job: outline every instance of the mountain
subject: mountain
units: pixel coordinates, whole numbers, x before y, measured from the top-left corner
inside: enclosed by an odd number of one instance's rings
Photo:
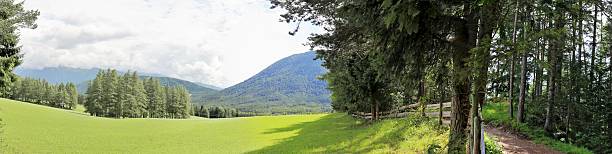
[[[99,69],[95,68],[89,69],[74,68],[62,67],[52,67],[40,69],[28,69],[19,67],[13,72],[16,74],[23,77],[27,77],[40,79],[44,79],[51,83],[57,84],[60,83],[65,83],[70,82],[75,83],[79,83],[94,79]]]
[[[176,86],[181,85],[185,87],[192,95],[205,95],[209,94],[216,93],[218,90],[199,85],[198,83],[169,77],[154,77],[152,78],[158,79],[163,86]],[[139,78],[143,79],[151,77],[152,76],[142,76]]]
[[[16,74],[23,77],[28,77],[33,78],[44,79],[54,84],[71,82],[77,84],[77,89],[81,94],[85,92],[88,86],[88,82],[96,77],[96,75],[100,69],[94,68],[90,69],[86,69],[63,67],[48,67],[50,68],[36,69],[31,69],[17,68],[15,71]],[[152,77],[160,80],[161,84],[167,86],[172,86],[181,85],[185,87],[189,90],[191,94],[196,96],[201,95],[215,93],[218,91],[217,89],[209,88],[205,86],[201,86],[202,83],[196,83],[184,80],[168,77],[164,77],[158,74],[142,73],[138,74],[143,78]]]
[[[202,100],[202,104],[207,104],[211,105],[220,104],[231,106],[239,109],[242,111],[246,111],[270,113],[292,113],[315,112],[327,111],[330,107],[330,92],[326,89],[327,85],[325,81],[319,80],[318,77],[324,74],[327,70],[321,66],[321,60],[314,60],[316,54],[312,52],[297,54],[287,57],[276,62],[254,76],[238,84],[222,90],[217,93],[210,95],[203,95],[201,99],[194,98],[198,100]]]
[[[208,84],[197,82],[193,82],[196,84],[200,86],[216,90],[221,90],[224,88],[222,88]]]

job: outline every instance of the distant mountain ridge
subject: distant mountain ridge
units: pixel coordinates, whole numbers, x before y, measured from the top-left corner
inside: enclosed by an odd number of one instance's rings
[[[96,68],[86,69],[77,68],[61,67],[48,67],[50,68],[36,69],[31,69],[17,68],[15,71],[16,74],[20,76],[33,78],[40,79],[44,79],[51,83],[55,84],[71,82],[77,84],[77,90],[82,94],[85,92],[88,86],[88,81],[94,79],[100,69]],[[206,94],[213,93],[218,91],[218,87],[213,86],[201,83],[197,83],[179,79],[169,77],[165,77],[161,75],[157,74],[145,73],[137,73],[143,78],[152,77],[160,80],[161,84],[167,86],[174,86],[181,85],[185,87],[193,94]]]
[[[87,69],[78,68],[60,67],[51,67],[40,69],[29,69],[18,67],[13,72],[18,75],[23,77],[27,77],[39,79],[44,79],[51,83],[56,84],[70,82],[77,84],[83,82],[94,79],[99,70],[99,69],[95,68]]]
[[[326,82],[318,79],[318,77],[324,74],[328,70],[321,66],[321,60],[315,60],[315,53],[311,51],[305,53],[297,54],[287,57],[276,62],[254,76],[240,83],[222,90],[212,95],[202,96],[201,100],[203,104],[223,104],[237,108],[243,111],[274,113],[282,112],[287,113],[320,112],[330,109],[330,93]]]

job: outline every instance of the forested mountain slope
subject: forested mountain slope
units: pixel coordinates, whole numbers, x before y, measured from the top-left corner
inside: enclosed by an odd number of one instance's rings
[[[312,51],[307,53],[296,54],[280,60],[276,62],[254,76],[241,83],[225,89],[216,94],[195,98],[201,100],[201,104],[210,104],[208,105],[221,104],[228,105],[239,109],[242,111],[247,111],[271,113],[317,112],[329,109],[330,100],[326,82],[318,79],[318,77],[325,73],[326,69],[322,67],[320,60],[314,60],[316,54]],[[195,100],[194,103],[199,103]]]

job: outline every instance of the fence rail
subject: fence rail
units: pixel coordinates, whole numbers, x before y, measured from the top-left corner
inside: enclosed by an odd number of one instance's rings
[[[420,104],[409,104],[411,105],[407,105],[399,107],[397,109],[385,112],[380,112],[379,114],[379,118],[383,119],[392,118],[400,118],[407,117],[409,113],[418,113],[417,109],[420,107]],[[425,111],[429,111],[430,112],[425,112],[425,115],[429,117],[439,117],[440,115],[439,108],[440,110],[440,104],[428,104],[430,105],[426,105]],[[446,124],[450,124],[450,122],[451,112],[446,110],[450,110],[451,106],[451,102],[447,102],[442,104],[442,108],[443,112],[442,113],[443,123]],[[354,112],[356,113],[352,113],[352,116],[356,118],[366,119],[367,120],[372,119],[372,113],[360,112]],[[431,110],[438,110],[432,112]]]

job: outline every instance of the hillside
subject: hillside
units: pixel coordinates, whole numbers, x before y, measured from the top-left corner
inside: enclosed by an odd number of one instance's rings
[[[222,90],[212,95],[206,95],[196,99],[202,101],[199,103],[211,105],[219,104],[228,105],[239,109],[243,111],[248,111],[270,113],[318,112],[330,109],[330,94],[326,87],[326,82],[318,79],[318,77],[325,73],[326,69],[322,67],[320,60],[314,60],[316,54],[312,52],[297,54],[287,57],[276,62],[254,76],[238,84]],[[194,101],[195,104],[200,101]]]
[[[5,99],[0,99],[0,116],[3,126],[1,135],[4,145],[0,149],[0,153],[424,153],[430,144],[445,145],[448,138],[448,131],[444,128],[437,127],[434,120],[394,119],[366,125],[361,121],[342,113],[309,115],[275,116],[265,116],[244,118],[216,119],[195,118],[179,120],[175,119],[114,119],[89,116],[81,112],[53,108]],[[415,121],[425,121],[420,123]]]
[[[193,95],[204,95],[214,93],[218,91],[218,90],[207,87],[201,85],[201,83],[197,83],[179,79],[168,77],[154,77],[152,78],[158,79],[163,86],[170,86],[170,87],[179,85],[183,86]],[[148,78],[152,76],[141,76],[142,79]]]

